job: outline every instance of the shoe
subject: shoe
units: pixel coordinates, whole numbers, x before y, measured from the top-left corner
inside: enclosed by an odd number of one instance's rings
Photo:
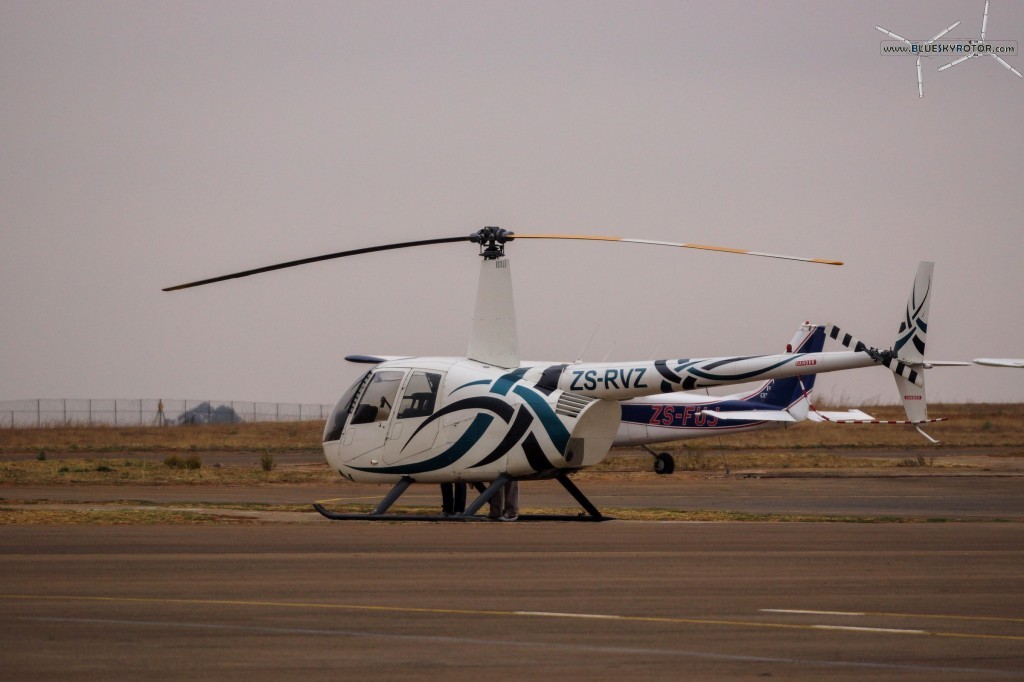
[[[513,514],[511,515],[504,515],[500,517],[501,522],[502,521],[515,521],[519,518],[517,514]]]

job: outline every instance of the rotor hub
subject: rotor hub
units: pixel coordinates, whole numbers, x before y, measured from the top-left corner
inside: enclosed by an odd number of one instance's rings
[[[488,226],[469,236],[470,241],[480,245],[480,256],[487,260],[494,260],[504,256],[504,243],[514,240],[515,233],[495,226]]]

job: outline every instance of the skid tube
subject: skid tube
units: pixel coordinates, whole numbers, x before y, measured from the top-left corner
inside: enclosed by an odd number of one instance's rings
[[[367,514],[363,513],[332,512],[318,502],[313,503],[314,509],[326,518],[333,520],[404,521],[416,521],[445,522],[492,521],[496,519],[476,515],[477,511],[493,497],[511,478],[504,474],[488,486],[478,483],[472,483],[480,493],[466,509],[463,513],[450,515],[436,514],[388,514],[387,511],[414,482],[412,478],[405,476],[395,485],[373,511]],[[555,478],[572,496],[586,513],[574,515],[544,514],[522,514],[517,518],[521,521],[574,521],[597,522],[613,519],[602,514],[568,477],[565,473],[559,473]]]

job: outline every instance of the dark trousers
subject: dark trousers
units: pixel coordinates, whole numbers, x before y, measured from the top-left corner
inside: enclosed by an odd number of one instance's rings
[[[440,484],[442,497],[442,510],[444,514],[456,514],[464,512],[466,506],[467,484],[463,482],[445,483]]]

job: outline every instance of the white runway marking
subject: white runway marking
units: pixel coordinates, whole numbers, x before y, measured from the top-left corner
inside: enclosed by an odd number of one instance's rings
[[[808,610],[790,609],[759,609],[760,612],[769,613],[801,614],[810,615],[824,615],[847,616],[863,616],[868,615],[864,612],[853,612],[831,611]]]
[[[623,620],[622,616],[615,615],[595,614],[572,613],[550,612],[524,611],[513,611],[512,615],[563,618],[592,619]]]
[[[112,626],[150,627],[156,629],[192,629],[212,631],[227,631],[278,634],[338,636],[358,638],[376,638],[437,644],[452,643],[548,649],[564,652],[570,650],[599,654],[634,656],[653,655],[727,662],[763,663],[831,668],[916,671],[951,674],[976,674],[1000,677],[1015,677],[1018,673],[991,669],[950,667],[892,663],[773,657],[645,647],[602,646],[559,642],[542,642],[428,635],[415,635],[331,629],[236,625],[215,623],[55,617],[21,617],[22,621],[46,623],[90,624]]]
[[[920,635],[929,634],[927,631],[918,629],[906,629],[884,628],[853,626],[825,625],[820,624],[811,626],[815,629],[849,631],[900,634],[915,634]]]

